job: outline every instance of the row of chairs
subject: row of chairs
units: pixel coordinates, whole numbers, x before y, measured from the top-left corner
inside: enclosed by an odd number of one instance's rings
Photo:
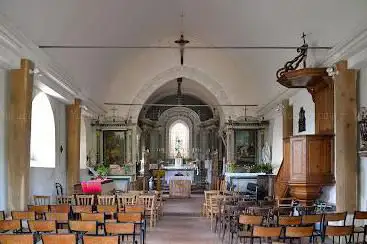
[[[136,236],[140,236],[140,243],[144,243],[146,230],[145,220],[143,214],[144,210],[143,208],[138,212],[117,213],[116,219],[106,219],[104,213],[80,213],[80,220],[69,220],[67,213],[46,213],[46,220],[35,220],[35,214],[31,215],[31,212],[23,212],[23,216],[19,216],[22,212],[13,213],[14,219],[10,220],[0,220],[0,232],[5,233],[26,233],[30,232],[36,235],[43,233],[57,233],[65,231],[64,227],[66,224],[68,233],[76,233],[81,236],[85,234],[100,235],[110,235],[112,234],[121,236],[123,238],[126,236],[132,236],[135,242]],[[27,228],[23,225],[26,220]]]
[[[347,212],[335,213],[316,214],[299,216],[278,216],[276,223],[271,225],[279,227],[300,227],[311,226],[313,229],[312,235],[309,237],[320,237],[323,242],[326,236],[334,236],[338,234],[340,236],[345,236],[349,235],[354,239],[354,235],[352,234],[357,234],[357,242],[359,239],[359,235],[361,234],[365,235],[365,229],[363,225],[358,225],[357,221],[363,221],[367,220],[367,212],[357,211],[354,214],[352,225],[346,226],[346,222]],[[253,226],[264,225],[264,216],[240,215],[238,220],[239,224],[238,227],[247,227],[246,231],[238,231],[238,237],[248,237],[251,233],[247,230],[252,230]],[[339,225],[335,227],[344,227],[346,228],[332,228],[336,226],[334,225]],[[269,222],[265,225],[269,226]]]
[[[260,239],[260,244],[262,239],[270,240],[274,239],[278,241],[286,242],[287,239],[292,240],[296,239],[300,240],[300,243],[304,243],[302,241],[303,238],[309,239],[313,244],[315,240],[313,234],[314,234],[314,230],[313,226],[292,226],[280,227],[282,226],[274,227],[254,226],[249,235],[241,238],[245,241],[248,237],[253,244],[254,239]],[[339,237],[339,244],[340,242],[340,237],[345,237],[345,243],[354,243],[356,242],[351,242],[353,233],[353,226],[327,226],[325,231],[325,235],[332,239],[334,244],[335,237]],[[273,244],[277,242],[272,241]]]
[[[78,243],[78,239],[76,234],[41,234],[42,244],[63,244],[67,243],[70,244],[74,244]],[[34,244],[34,234],[0,234],[0,243],[5,244],[12,244],[16,243],[29,244]],[[119,235],[107,236],[92,236],[86,235],[82,237],[82,242],[85,244],[98,244],[102,243],[117,244],[119,243]]]
[[[100,206],[117,206],[117,211],[113,210],[114,212],[120,211],[124,211],[126,206],[135,205],[143,205],[146,211],[145,215],[151,217],[150,225],[151,227],[155,226],[157,221],[163,214],[163,202],[161,198],[161,195],[158,191],[153,194],[142,194],[142,192],[130,192],[125,194],[115,195],[105,195],[97,196],[97,200],[98,204],[96,206],[94,203],[95,196],[91,195],[76,195],[74,200],[74,196],[57,196],[57,203],[60,205],[69,204],[67,205],[72,205],[73,212],[79,212],[83,211],[90,212],[89,207],[98,212],[98,208],[104,208]],[[49,211],[54,212],[52,209],[58,208],[57,205],[39,205],[40,202],[37,202],[38,205],[29,206],[29,210],[37,212],[38,218],[43,216],[41,215]],[[67,210],[63,210],[60,212],[64,212]]]

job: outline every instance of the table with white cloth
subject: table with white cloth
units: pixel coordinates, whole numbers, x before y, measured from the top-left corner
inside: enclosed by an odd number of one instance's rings
[[[191,196],[191,178],[187,176],[173,176],[170,178],[169,185],[169,196],[172,198],[190,198]]]

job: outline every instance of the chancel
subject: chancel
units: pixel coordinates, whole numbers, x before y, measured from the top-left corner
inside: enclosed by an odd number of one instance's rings
[[[0,243],[146,243],[150,244],[187,243],[226,243],[291,242],[295,239],[301,243],[365,243],[367,239],[367,105],[367,0],[222,1],[208,0],[128,0],[120,1],[78,0],[51,1],[47,0],[0,0]]]

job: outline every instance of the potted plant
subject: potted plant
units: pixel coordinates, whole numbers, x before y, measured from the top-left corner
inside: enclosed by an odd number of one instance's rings
[[[109,166],[102,164],[98,164],[95,169],[99,176],[104,177],[106,177],[108,175],[109,171]]]

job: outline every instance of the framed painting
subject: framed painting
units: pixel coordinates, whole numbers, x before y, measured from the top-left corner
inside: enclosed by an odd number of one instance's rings
[[[127,144],[126,131],[118,130],[104,130],[103,133],[103,162],[109,165],[111,164],[124,165],[124,163],[126,159],[126,146]]]
[[[257,144],[257,140],[256,142],[257,135],[257,131],[255,130],[243,130],[239,129],[241,130],[235,130],[235,148],[236,162],[242,164],[255,164],[256,162],[256,158],[257,150],[256,152]]]

